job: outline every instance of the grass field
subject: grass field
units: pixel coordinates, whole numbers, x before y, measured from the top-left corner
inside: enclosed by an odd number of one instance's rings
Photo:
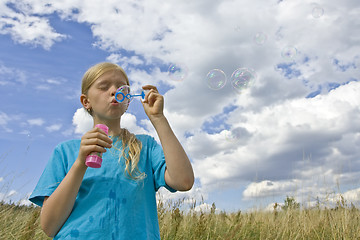
[[[337,239],[360,239],[360,210],[354,207],[345,207],[339,206],[332,209],[322,209],[318,208],[308,209],[293,208],[281,209],[272,212],[258,211],[246,213],[238,212],[229,213],[223,212],[216,212],[215,203],[209,212],[197,212],[193,209],[182,211],[181,202],[175,204],[159,203],[158,208],[158,213],[161,236],[162,239],[268,239]],[[39,226],[39,220],[40,208],[36,207],[19,206],[0,203],[0,240],[17,239],[23,240],[34,239],[50,239],[42,231]]]

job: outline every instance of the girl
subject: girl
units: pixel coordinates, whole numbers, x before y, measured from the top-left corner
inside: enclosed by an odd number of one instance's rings
[[[149,85],[143,86],[143,90],[149,90],[142,103],[145,111],[160,138],[161,146],[152,137],[145,135],[135,135],[120,126],[121,117],[125,112],[129,103],[127,99],[120,103],[115,100],[115,94],[118,88],[129,83],[127,76],[123,69],[116,64],[104,62],[93,66],[84,74],[82,81],[82,93],[80,99],[83,106],[92,117],[94,124],[106,124],[109,128],[109,137],[100,128],[94,128],[83,135],[81,140],[72,140],[61,143],[55,148],[54,152],[29,200],[42,207],[40,218],[41,227],[47,235],[56,239],[160,239],[160,234],[157,213],[155,192],[162,186],[172,192],[179,191],[186,191],[192,188],[194,181],[194,176],[191,164],[185,152],[173,132],[163,112],[164,97],[159,94],[156,87]],[[101,168],[88,168],[85,164],[85,159],[92,152],[101,152],[103,160]]]

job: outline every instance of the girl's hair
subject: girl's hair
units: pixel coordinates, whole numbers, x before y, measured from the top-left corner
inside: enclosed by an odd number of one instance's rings
[[[146,174],[141,172],[138,168],[138,164],[140,157],[140,152],[142,148],[142,144],[140,140],[138,140],[134,134],[130,133],[127,129],[123,128],[117,141],[121,139],[122,141],[122,146],[121,153],[119,157],[119,163],[121,160],[121,156],[123,156],[125,160],[125,171],[132,179],[137,180],[144,179],[146,176]],[[126,82],[130,86],[129,81],[127,75],[123,69],[116,64],[108,62],[103,62],[95,65],[89,68],[84,75],[82,79],[82,94],[87,95],[89,89],[96,80],[105,73],[112,70],[118,70],[125,76]],[[115,149],[120,151],[120,149],[115,147],[118,145],[116,142],[112,145]],[[92,115],[92,111],[88,111],[89,114]]]

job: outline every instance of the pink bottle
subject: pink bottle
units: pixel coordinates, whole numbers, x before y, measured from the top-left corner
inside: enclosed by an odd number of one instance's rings
[[[85,164],[89,167],[96,168],[100,168],[102,163],[102,153],[98,152],[91,152],[86,158]],[[98,124],[94,126],[102,130],[107,134],[108,134],[108,128],[106,125],[102,124]]]

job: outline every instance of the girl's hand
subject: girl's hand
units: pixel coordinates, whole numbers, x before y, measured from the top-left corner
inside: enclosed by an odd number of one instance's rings
[[[145,90],[149,90],[149,91],[145,96],[144,101],[142,101],[143,106],[146,113],[150,120],[152,120],[159,117],[163,117],[164,98],[163,97],[158,91],[156,87],[151,85],[148,85],[141,87]]]
[[[78,157],[78,159],[85,167],[85,160],[88,155],[92,152],[99,152],[103,153],[106,152],[106,148],[111,148],[112,146],[112,141],[107,135],[105,132],[98,128],[93,128],[82,136],[81,141]]]

